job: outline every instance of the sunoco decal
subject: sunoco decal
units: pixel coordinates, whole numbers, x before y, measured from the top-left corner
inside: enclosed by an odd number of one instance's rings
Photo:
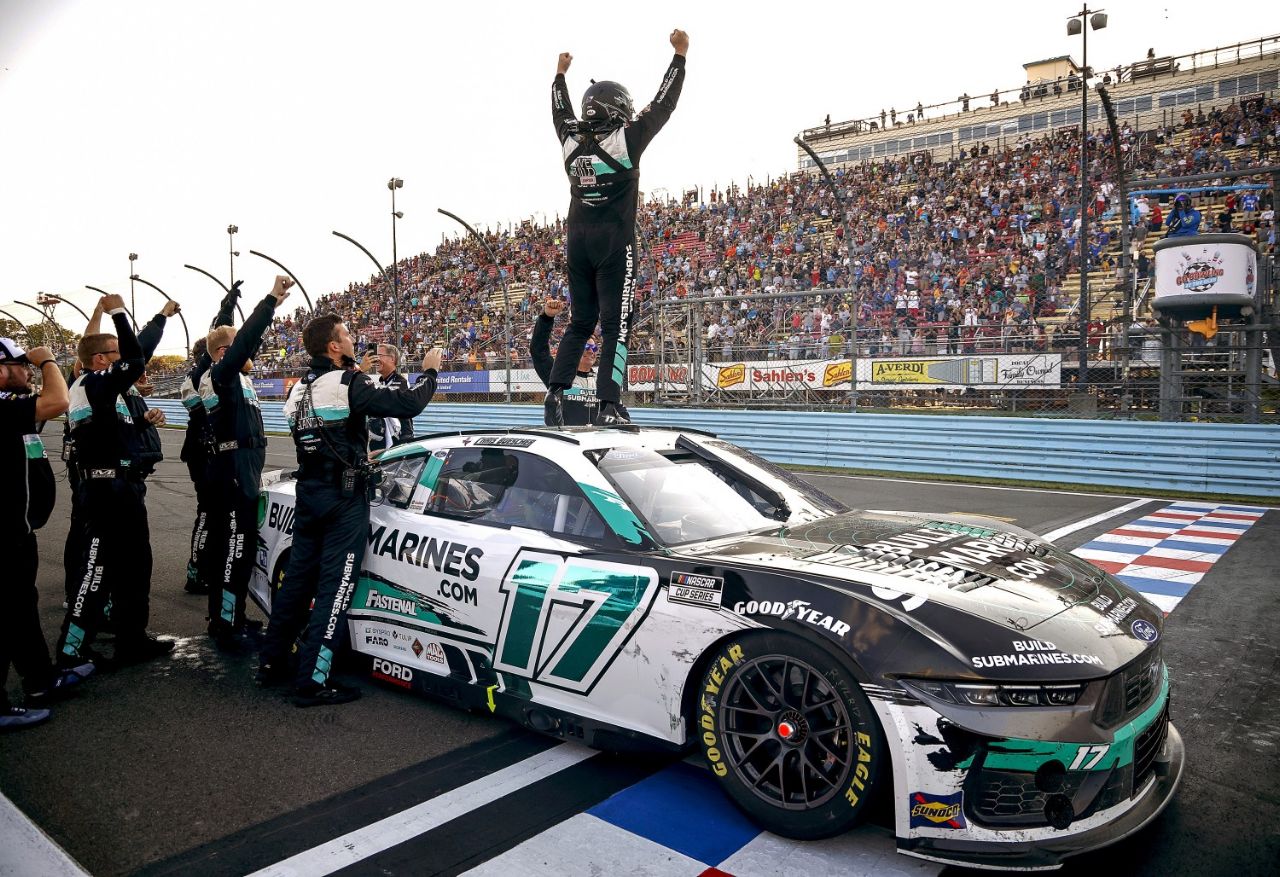
[[[914,792],[910,797],[910,828],[921,827],[955,829],[963,829],[967,827],[963,811],[963,792],[946,795],[933,795],[922,792]]]
[[[686,572],[673,572],[670,576],[668,590],[668,601],[675,603],[710,608],[720,608],[724,582],[723,578]]]

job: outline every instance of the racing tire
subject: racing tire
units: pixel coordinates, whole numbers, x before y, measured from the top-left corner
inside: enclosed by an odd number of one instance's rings
[[[764,829],[785,837],[805,840],[836,836],[857,824],[869,809],[881,767],[887,758],[883,735],[872,707],[851,673],[826,650],[787,634],[772,632],[730,637],[713,649],[703,677],[696,707],[695,732],[708,765],[729,797]]]

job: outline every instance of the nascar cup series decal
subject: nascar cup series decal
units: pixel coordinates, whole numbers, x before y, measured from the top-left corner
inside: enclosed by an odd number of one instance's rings
[[[670,576],[668,590],[668,602],[717,609],[721,606],[724,582],[723,578],[687,572],[673,572]]]

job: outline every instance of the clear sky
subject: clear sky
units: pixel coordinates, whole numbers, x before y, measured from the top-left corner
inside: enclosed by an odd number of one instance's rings
[[[677,113],[643,159],[642,188],[648,192],[739,182],[795,170],[794,134],[829,115],[835,121],[1021,85],[1022,63],[1080,51],[1080,38],[1066,36],[1066,17],[1080,7],[1067,2],[867,3],[644,2],[628,4],[277,0],[0,0],[0,308],[15,299],[33,303],[38,290],[67,295],[88,311],[95,299],[85,283],[128,295],[129,252],[138,252],[137,272],[179,299],[195,332],[205,329],[221,294],[213,282],[181,267],[188,262],[227,278],[229,223],[238,224],[236,270],[253,302],[268,291],[275,268],[247,252],[257,248],[289,265],[315,297],[373,273],[367,257],[329,232],[336,229],[363,241],[384,264],[391,261],[389,177],[406,181],[397,195],[399,255],[431,250],[459,228],[434,211],[443,206],[481,227],[565,211],[567,187],[549,117],[549,89],[559,51],[574,53],[568,83],[575,100],[592,78],[620,80],[641,107],[652,97],[672,52],[666,38],[674,26],[690,33],[688,77]],[[1090,61],[1097,70],[1137,60],[1152,46],[1161,54],[1178,54],[1278,33],[1280,12],[1269,4],[1118,0],[1101,4],[1111,17],[1107,30],[1090,33]],[[160,297],[139,286],[140,318],[158,310]],[[181,331],[168,332],[160,352],[180,352]],[[60,307],[61,321],[79,331],[79,317]]]

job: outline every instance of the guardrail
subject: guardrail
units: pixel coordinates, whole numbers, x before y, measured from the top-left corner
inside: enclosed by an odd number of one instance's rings
[[[631,414],[639,425],[692,426],[711,431],[776,463],[910,474],[927,474],[1024,480],[1065,485],[1097,485],[1139,490],[1156,490],[1280,498],[1280,427],[1270,425],[1198,424],[1147,422],[799,412],[735,411],[699,409],[635,409]],[[414,422],[418,435],[454,429],[542,425],[542,407],[534,405],[443,404],[430,406]],[[288,432],[280,403],[263,403],[264,424],[269,432]],[[164,410],[170,425],[186,425],[186,412],[176,400],[155,400],[153,406]]]

